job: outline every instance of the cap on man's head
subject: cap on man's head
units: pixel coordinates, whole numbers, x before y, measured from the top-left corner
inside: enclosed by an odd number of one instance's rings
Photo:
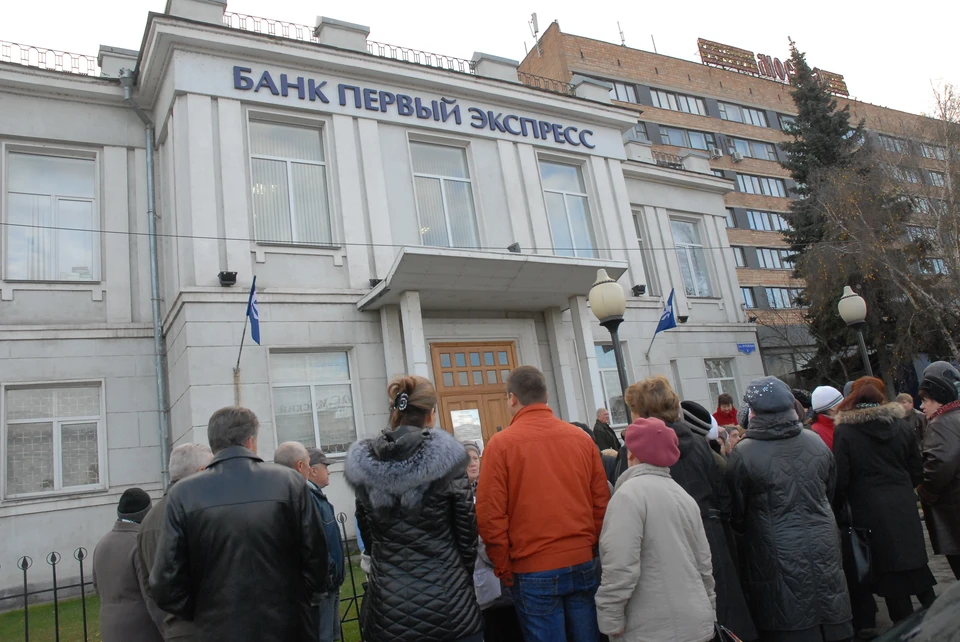
[[[309,464],[311,467],[322,464],[329,465],[330,461],[324,452],[320,449],[312,447],[306,448],[309,458]]]
[[[124,491],[119,501],[117,511],[118,518],[139,524],[149,511],[152,504],[150,496],[144,490],[134,487]]]
[[[625,430],[625,443],[629,451],[637,459],[644,463],[662,467],[669,467],[675,464],[680,458],[677,433],[658,418],[638,418]]]
[[[795,398],[790,388],[782,381],[774,377],[764,377],[753,382],[748,386],[744,399],[755,414],[773,414],[795,410]]]

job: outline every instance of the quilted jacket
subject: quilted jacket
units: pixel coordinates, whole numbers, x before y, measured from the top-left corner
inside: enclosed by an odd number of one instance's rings
[[[401,426],[372,440],[357,441],[348,451],[344,476],[357,495],[356,515],[359,529],[372,561],[368,589],[362,604],[360,622],[364,639],[373,642],[447,642],[482,632],[483,622],[472,578],[478,543],[473,497],[465,472],[469,459],[463,447],[445,431]]]
[[[758,415],[750,419],[749,429],[730,455],[726,476],[731,492],[733,526],[742,533],[741,579],[757,628],[763,631],[790,631],[826,625],[842,625],[851,619],[851,609],[842,566],[839,534],[831,506],[836,477],[835,463],[830,450],[817,434],[803,428],[792,411],[778,415]]]

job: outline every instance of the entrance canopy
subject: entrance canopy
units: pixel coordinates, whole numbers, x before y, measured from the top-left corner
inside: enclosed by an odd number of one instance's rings
[[[403,247],[386,277],[357,303],[360,310],[376,310],[385,305],[397,305],[404,291],[419,291],[421,309],[444,310],[489,310],[538,311],[553,307],[568,308],[570,296],[585,296],[595,281],[598,269],[605,269],[611,278],[618,279],[627,269],[627,262],[599,259],[591,259],[531,254],[500,253],[425,247]]]

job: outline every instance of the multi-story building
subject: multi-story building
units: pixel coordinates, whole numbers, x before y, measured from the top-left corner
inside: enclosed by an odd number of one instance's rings
[[[784,157],[780,146],[796,112],[789,90],[789,66],[743,50],[705,41],[699,42],[704,64],[565,33],[553,22],[519,65],[525,82],[543,84],[542,78],[565,82],[577,77],[595,78],[609,83],[612,102],[637,113],[636,139],[650,144],[662,163],[669,163],[670,156],[698,151],[709,156],[712,173],[731,181],[734,188],[724,198],[727,214],[725,223],[731,249],[718,246],[704,249],[711,254],[732,253],[737,269],[741,301],[750,320],[756,321],[760,349],[766,372],[794,383],[814,349],[795,300],[805,284],[793,277],[789,250],[782,235],[788,224],[784,218],[794,184],[780,164]],[[912,190],[935,189],[943,186],[944,149],[934,140],[931,119],[838,96],[838,105],[850,107],[852,124],[864,120],[869,138],[890,154],[894,175]],[[846,92],[842,77],[824,71],[822,76],[840,95]]]
[[[554,83],[550,92],[519,83],[516,62],[478,53],[469,61],[370,42],[367,28],[321,17],[315,28],[229,14],[220,0],[174,0],[165,14],[150,14],[140,52],[103,47],[97,64],[89,57],[4,45],[13,59],[0,60],[0,167],[5,244],[0,255],[0,463],[0,590],[17,583],[16,558],[93,546],[114,520],[117,497],[131,485],[161,494],[163,453],[175,444],[206,440],[207,418],[219,407],[240,402],[260,416],[259,454],[269,461],[278,443],[294,439],[325,449],[334,460],[329,494],[337,508],[352,514],[353,499],[342,477],[342,454],[355,439],[376,436],[388,421],[387,378],[406,371],[429,377],[438,385],[441,424],[462,438],[488,437],[508,424],[504,378],[516,364],[532,364],[546,372],[551,406],[564,420],[592,422],[597,407],[612,406],[616,424],[625,424],[610,336],[591,314],[586,295],[602,268],[629,293],[621,337],[630,381],[656,373],[668,376],[683,396],[711,406],[720,392],[737,393],[762,371],[754,328],[741,309],[734,258],[727,241],[724,197],[732,183],[712,173],[706,155],[686,154],[663,166],[645,144],[622,137],[636,126],[636,112],[611,102],[606,84],[589,78]],[[257,277],[261,345],[248,342],[239,358],[250,284]],[[680,326],[651,339],[672,288]],[[159,229],[156,263],[150,253],[151,193]],[[160,332],[162,351],[154,352],[154,330]]]

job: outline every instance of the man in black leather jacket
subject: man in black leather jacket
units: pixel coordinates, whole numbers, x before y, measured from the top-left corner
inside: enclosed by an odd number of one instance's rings
[[[317,631],[308,626],[305,616],[312,593],[327,577],[328,554],[320,520],[303,477],[290,469],[266,462],[256,456],[258,421],[253,412],[236,406],[215,411],[208,424],[208,439],[215,458],[205,470],[177,483],[169,492],[163,531],[150,577],[150,593],[161,609],[195,623],[198,640],[230,640],[234,642],[302,642],[315,640]]]

